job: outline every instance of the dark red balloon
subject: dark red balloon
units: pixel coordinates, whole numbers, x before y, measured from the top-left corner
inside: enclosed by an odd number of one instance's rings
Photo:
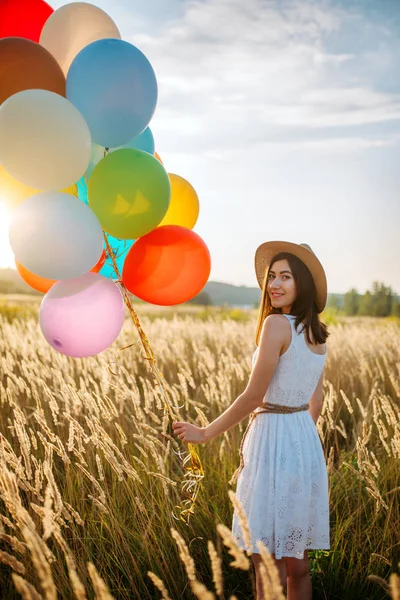
[[[41,89],[51,91],[65,97],[65,88],[66,84],[64,73],[53,55],[42,46],[37,43],[22,37],[9,37],[0,39],[0,104],[13,94],[27,89]]]
[[[9,37],[23,37],[34,41],[39,42],[40,35],[45,22],[54,11],[44,0],[0,0],[0,38]]]
[[[200,292],[207,282],[210,274],[211,266],[210,253],[205,243],[198,234],[187,228],[176,225],[166,225],[155,228],[151,232],[135,241],[125,258],[122,276],[122,280],[127,289],[135,296],[152,304],[168,306],[179,304],[188,301]]]

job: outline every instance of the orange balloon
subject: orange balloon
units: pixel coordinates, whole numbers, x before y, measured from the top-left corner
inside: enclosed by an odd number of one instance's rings
[[[35,274],[26,269],[24,266],[15,259],[16,268],[18,272],[22,278],[29,286],[38,291],[43,293],[47,293],[57,280],[46,279]],[[91,272],[99,272],[105,262],[106,258],[106,253],[104,249],[103,252],[98,262],[91,270]]]
[[[163,164],[163,162],[160,157],[158,153],[156,152],[155,151],[154,155],[157,160],[162,164]]]
[[[105,249],[104,248],[101,256],[99,260],[96,264],[91,270],[91,272],[98,273],[101,269],[105,263],[107,256]]]
[[[188,301],[200,292],[207,282],[211,268],[211,260],[210,253],[205,243],[198,234],[187,228],[176,225],[166,225],[154,229],[146,235],[139,238],[130,249],[125,259],[122,276],[122,281],[130,292],[142,300],[158,305],[169,306],[178,304]]]
[[[30,89],[41,89],[55,92],[64,97],[66,83],[64,73],[56,60],[48,50],[39,44],[27,39],[18,37],[0,38],[0,105],[12,95],[20,91]]]

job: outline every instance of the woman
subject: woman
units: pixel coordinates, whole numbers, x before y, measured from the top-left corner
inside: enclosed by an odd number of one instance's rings
[[[186,422],[174,422],[174,432],[182,441],[202,444],[230,429],[250,414],[250,419],[240,446],[240,464],[229,483],[237,482],[236,495],[243,505],[249,523],[252,546],[252,558],[256,572],[257,600],[263,600],[259,567],[261,560],[256,544],[256,540],[262,540],[274,559],[289,600],[311,600],[312,594],[308,557],[308,549],[330,549],[328,482],[325,459],[316,424],[322,408],[323,375],[326,355],[327,326],[319,321],[318,314],[324,310],[327,298],[327,283],[323,267],[308,245],[272,240],[259,246],[255,255],[255,270],[262,293],[256,336],[256,347],[251,375],[246,389],[225,412],[206,427],[201,428]],[[245,547],[236,510],[233,515],[232,532],[239,545]]]

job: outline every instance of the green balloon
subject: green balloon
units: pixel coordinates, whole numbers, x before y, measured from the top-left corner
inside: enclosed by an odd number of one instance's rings
[[[95,167],[89,180],[88,189],[88,199],[89,205],[98,218],[102,227],[106,232],[119,239],[138,239],[153,230],[163,219],[168,209],[171,195],[171,187],[168,175],[164,167],[155,157],[148,153],[137,149],[121,149],[106,155]]]

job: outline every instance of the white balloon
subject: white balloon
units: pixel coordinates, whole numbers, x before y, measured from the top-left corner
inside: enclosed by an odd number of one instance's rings
[[[47,19],[40,36],[40,43],[54,56],[66,75],[73,60],[82,49],[91,43],[100,39],[111,38],[121,39],[121,35],[114,21],[101,9],[91,4],[82,2],[74,2],[60,7]]]
[[[29,89],[17,93],[8,98],[0,107],[0,164],[17,180],[32,188],[43,190],[60,190],[72,185],[81,178],[88,166],[91,154],[91,136],[87,123],[76,107],[67,99],[53,92],[37,89]]]
[[[42,192],[34,195],[25,200],[15,209],[9,230],[9,240],[16,259],[26,268],[33,273],[45,278],[59,280],[76,278],[90,271],[98,263],[103,251],[103,231],[97,217],[90,207],[74,196],[61,192]]]

